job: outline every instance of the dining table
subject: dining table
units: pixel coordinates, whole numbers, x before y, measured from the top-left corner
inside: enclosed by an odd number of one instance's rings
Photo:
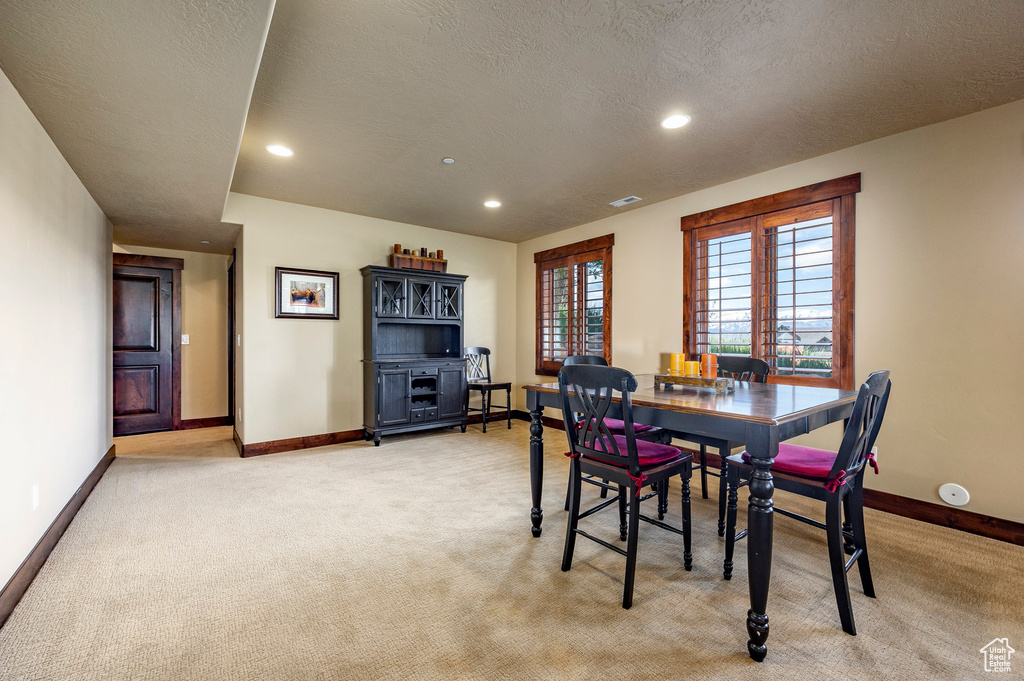
[[[848,418],[852,412],[857,395],[855,391],[815,386],[735,381],[732,391],[722,392],[707,388],[667,384],[655,387],[655,375],[637,375],[638,387],[631,395],[634,421],[665,429],[684,439],[687,434],[744,444],[753,468],[749,486],[747,555],[750,607],[746,619],[748,653],[753,660],[760,662],[766,658],[769,629],[767,606],[772,557],[773,531],[773,484],[771,470],[780,442]],[[530,419],[529,462],[532,500],[531,519],[533,537],[541,537],[543,517],[542,502],[544,408],[562,409],[558,382],[524,385]],[[622,418],[616,399],[607,416]]]

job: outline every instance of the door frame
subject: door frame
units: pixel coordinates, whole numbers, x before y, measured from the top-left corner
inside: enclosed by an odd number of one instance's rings
[[[181,296],[182,292],[181,271],[184,267],[184,260],[180,258],[170,258],[122,253],[114,252],[112,265],[117,266],[145,267],[170,270],[172,274],[172,290],[171,313],[172,318],[171,339],[172,348],[171,357],[171,373],[172,431],[181,430]]]

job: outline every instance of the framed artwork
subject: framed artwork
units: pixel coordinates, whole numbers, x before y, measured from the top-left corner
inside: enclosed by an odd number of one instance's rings
[[[339,320],[339,273],[333,272],[275,267],[275,289],[276,295],[275,318],[309,318]]]

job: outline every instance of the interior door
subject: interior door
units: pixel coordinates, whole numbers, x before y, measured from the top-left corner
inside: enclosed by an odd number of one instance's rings
[[[180,396],[180,385],[175,379],[177,365],[174,316],[175,270],[118,264],[113,269],[113,431],[115,436],[171,429],[177,427],[180,416],[176,401]]]

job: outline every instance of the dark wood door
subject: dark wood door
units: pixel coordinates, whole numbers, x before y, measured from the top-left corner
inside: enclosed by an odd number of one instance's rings
[[[180,417],[175,405],[180,387],[175,379],[177,357],[175,339],[174,270],[159,268],[114,264],[113,271],[113,430],[114,436],[173,429]]]
[[[443,419],[462,416],[464,412],[467,388],[466,383],[465,366],[450,368],[440,368],[439,373],[439,418]]]
[[[378,415],[380,426],[388,426],[409,423],[411,419],[410,369],[400,369],[398,370],[381,370],[378,375],[379,385],[378,394],[379,398]]]

